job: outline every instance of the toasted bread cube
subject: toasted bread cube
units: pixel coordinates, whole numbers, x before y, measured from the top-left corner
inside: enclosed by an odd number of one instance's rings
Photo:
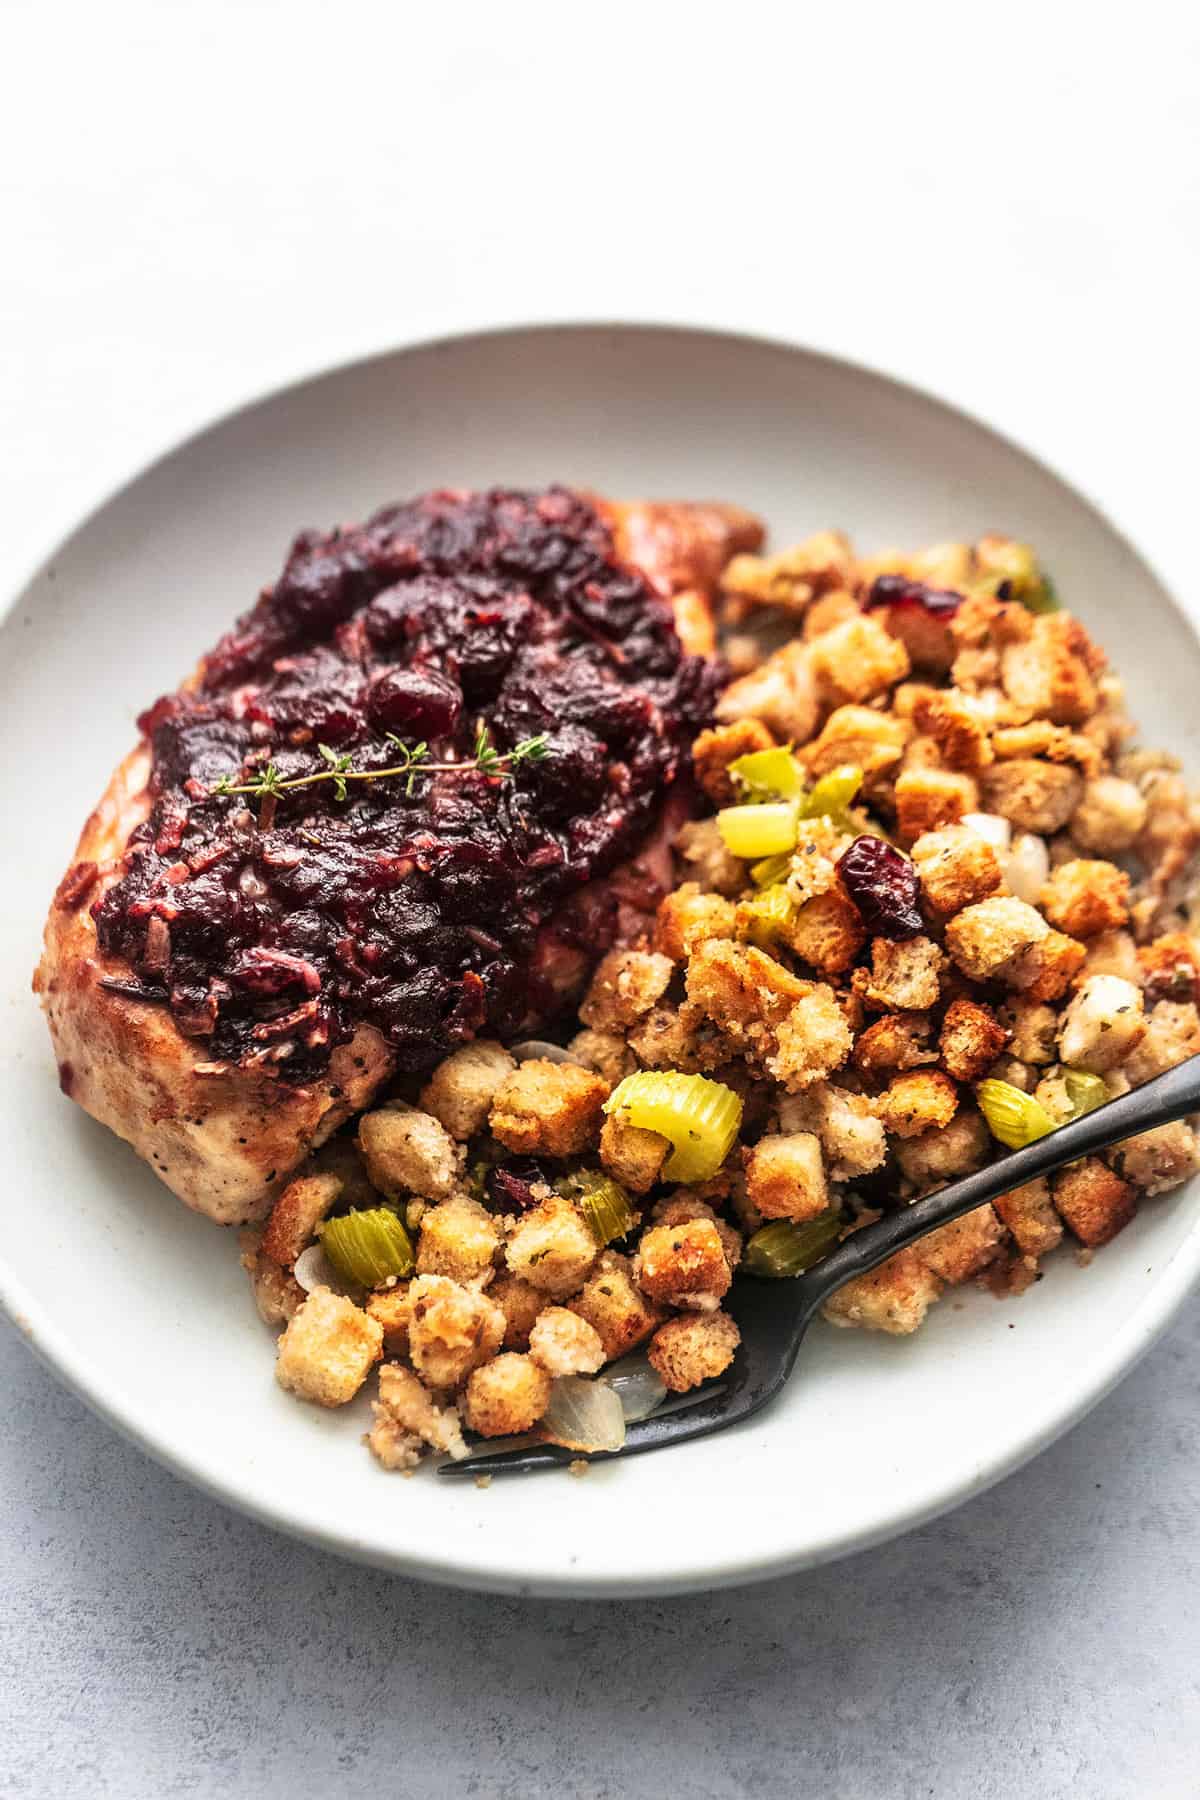
[[[839,974],[852,966],[867,936],[860,913],[839,886],[833,886],[826,892],[806,901],[781,931],[782,939],[796,956],[827,977]]]
[[[470,1428],[484,1437],[500,1437],[527,1432],[541,1418],[550,1403],[552,1388],[551,1376],[529,1356],[506,1351],[472,1372],[467,1384],[463,1414]]]
[[[1128,902],[1129,876],[1109,861],[1076,859],[1056,867],[1042,890],[1039,901],[1041,910],[1051,925],[1076,938],[1088,938],[1126,924],[1129,916]]]
[[[582,1286],[595,1262],[598,1248],[594,1236],[578,1210],[561,1196],[553,1195],[523,1216],[511,1233],[506,1250],[507,1268],[555,1300],[570,1295]]]
[[[1194,1129],[1183,1120],[1136,1135],[1107,1154],[1115,1171],[1147,1195],[1154,1195],[1178,1186],[1200,1170],[1200,1142]]]
[[[529,1350],[532,1357],[552,1377],[595,1373],[605,1361],[602,1342],[594,1327],[579,1315],[565,1308],[552,1306],[542,1311],[532,1327],[529,1338]]]
[[[664,1006],[655,1008],[630,1034],[629,1043],[638,1060],[644,1067],[672,1069],[687,1073],[709,1072],[730,1061],[737,1051],[697,1004],[690,1001],[678,1007]]]
[[[442,1275],[418,1275],[409,1288],[409,1353],[415,1369],[425,1382],[434,1389],[450,1389],[459,1386],[470,1372],[496,1352],[506,1331],[505,1314],[485,1294]]]
[[[809,643],[859,614],[862,610],[856,598],[845,589],[835,589],[813,601],[804,615],[801,630],[801,635],[805,643]]]
[[[644,1194],[655,1184],[672,1146],[669,1140],[661,1134],[633,1126],[617,1113],[606,1118],[600,1137],[600,1160],[604,1168],[615,1180],[635,1194]]]
[[[647,1013],[665,992],[674,973],[673,962],[664,954],[632,949],[614,949],[606,954],[597,966],[588,990],[578,1010],[583,1023],[597,1030],[614,1031],[626,1029]],[[728,904],[712,897],[701,897],[704,906]]]
[[[671,963],[685,963],[697,946],[709,939],[730,939],[734,935],[736,910],[729,900],[716,893],[704,893],[696,883],[690,881],[663,898],[657,910],[654,940],[656,952],[662,961],[669,959],[667,980],[662,983],[659,993],[664,992],[670,978]]]
[[[926,936],[919,936],[897,943],[878,936],[872,943],[872,972],[856,971],[854,985],[867,1005],[880,1010],[924,1012],[936,1005],[940,992],[939,976],[944,960],[939,948]]]
[[[399,1104],[364,1114],[359,1121],[358,1138],[372,1184],[390,1199],[409,1193],[434,1201],[447,1198],[460,1184],[463,1154],[439,1120],[429,1113]]]
[[[1006,693],[1017,706],[1060,725],[1081,725],[1097,710],[1098,698],[1091,663],[1103,666],[1082,627],[1067,612],[1035,616],[1029,638],[1025,642],[1009,645],[1001,655],[1001,677]]]
[[[1058,1038],[1061,1060],[1066,1066],[1102,1075],[1121,1064],[1146,1033],[1141,991],[1131,984],[1113,976],[1099,975],[1086,979],[1062,1015]]]
[[[280,1386],[301,1398],[329,1408],[346,1404],[360,1390],[370,1370],[382,1355],[383,1331],[379,1323],[351,1301],[320,1286],[312,1291],[291,1318],[279,1342],[275,1374]]]
[[[846,589],[853,580],[854,565],[853,550],[843,533],[828,530],[819,532],[802,542],[768,557],[742,553],[731,558],[721,575],[721,584],[726,594],[736,600],[783,608],[787,612],[803,613],[814,597],[833,588]]]
[[[906,721],[867,707],[848,705],[837,708],[826,721],[818,738],[811,742],[801,739],[803,760],[813,781],[841,765],[854,765],[862,769],[867,784],[899,763],[905,746],[912,734],[912,726]]]
[[[961,772],[934,768],[908,768],[897,777],[894,790],[898,833],[904,844],[910,844],[923,835],[958,824],[966,814],[977,811],[979,806],[979,789],[974,777]]]
[[[1005,1047],[1009,1034],[989,1007],[964,999],[955,999],[947,1009],[939,1037],[939,1046],[943,1065],[950,1076],[959,1081],[975,1082],[983,1076]]]
[[[1110,775],[1102,775],[1088,781],[1070,822],[1071,836],[1082,849],[1106,855],[1118,854],[1131,848],[1144,830],[1148,813],[1148,801],[1133,781]]]
[[[1001,1016],[1010,1033],[1009,1052],[1024,1063],[1042,1066],[1055,1062],[1057,1058],[1057,1044],[1058,1016],[1052,1007],[1044,1002],[1021,996],[1008,1001],[1002,1009]]]
[[[1084,782],[1078,771],[1068,765],[1031,759],[1013,759],[995,763],[981,778],[987,810],[1001,814],[1017,828],[1047,837],[1063,828],[1075,811],[1084,793]]]
[[[689,1189],[680,1188],[654,1204],[651,1217],[656,1225],[671,1226],[705,1218],[713,1223],[720,1239],[725,1256],[731,1272],[735,1271],[742,1256],[742,1238],[739,1232],[716,1214],[710,1205]]]
[[[262,1246],[264,1253],[278,1264],[290,1267],[315,1236],[317,1227],[341,1197],[343,1184],[336,1176],[328,1174],[298,1175],[282,1190],[271,1212],[263,1238]]]
[[[647,1352],[648,1359],[670,1392],[682,1393],[722,1374],[731,1364],[740,1341],[740,1333],[736,1324],[727,1314],[717,1311],[701,1315],[671,1319],[654,1334]]]
[[[513,1058],[498,1042],[477,1038],[455,1051],[439,1065],[421,1091],[420,1100],[425,1111],[435,1117],[457,1141],[464,1142],[483,1131],[496,1093],[516,1066]]]
[[[1137,970],[1133,973],[1123,968],[1106,971],[1125,975],[1128,979],[1144,981],[1148,1001],[1188,1002],[1200,1000],[1200,941],[1190,933],[1181,931],[1164,934],[1138,950],[1134,949]],[[1132,940],[1127,932],[1121,935],[1132,948]]]
[[[750,673],[730,683],[716,704],[716,717],[724,724],[751,717],[763,723],[782,742],[806,743],[816,730],[820,709],[818,686],[811,660],[812,646],[794,640],[775,652]]]
[[[922,1190],[931,1189],[980,1167],[987,1158],[992,1140],[982,1116],[972,1108],[961,1105],[948,1125],[899,1142],[896,1147],[897,1159],[904,1175]]]
[[[411,1313],[410,1282],[403,1281],[390,1288],[380,1289],[369,1295],[365,1303],[365,1310],[382,1328],[385,1349],[393,1355],[408,1355],[408,1332]]]
[[[921,835],[912,846],[911,856],[919,877],[923,897],[941,917],[946,918],[966,907],[987,899],[1003,886],[1003,875],[999,859],[993,846],[977,832],[966,826],[955,825]]]
[[[1080,1241],[1090,1247],[1098,1247],[1110,1241],[1135,1215],[1137,1204],[1136,1189],[1096,1157],[1088,1157],[1057,1172],[1052,1179],[1053,1202],[1061,1218]]]
[[[779,1129],[783,1135],[812,1132],[819,1138],[829,1177],[836,1182],[852,1181],[877,1169],[887,1160],[887,1141],[883,1124],[873,1113],[871,1100],[865,1095],[851,1092],[827,1081],[800,1094],[784,1094],[777,1106]],[[760,1144],[778,1141],[765,1137]]]
[[[245,1228],[239,1234],[240,1261],[249,1276],[256,1307],[263,1322],[272,1327],[283,1325],[292,1318],[304,1301],[305,1293],[290,1272],[263,1251],[263,1231],[259,1228]]]
[[[774,747],[775,741],[771,733],[758,718],[743,718],[711,730],[702,731],[693,743],[692,756],[696,781],[711,802],[718,808],[734,803],[743,797],[729,770],[729,765],[741,757]]]
[[[413,1372],[397,1363],[387,1363],[380,1369],[379,1400],[373,1406],[375,1425],[366,1440],[369,1448],[386,1467],[411,1467],[411,1441],[457,1458],[466,1457],[467,1451],[457,1407],[439,1407],[428,1390]]]
[[[1048,933],[1049,927],[1039,913],[1024,901],[1008,896],[993,898],[968,906],[951,919],[946,928],[946,946],[955,963],[972,979],[984,981],[1003,978],[1019,957]]]
[[[1193,1002],[1164,1001],[1155,1004],[1148,1015],[1145,1035],[1122,1064],[1122,1072],[1132,1085],[1137,1086],[1181,1062],[1200,1051],[1200,1013]]]
[[[811,665],[827,703],[837,706],[846,703],[863,703],[887,691],[909,673],[911,665],[905,646],[869,614],[856,613],[841,624],[822,634],[810,644]]]
[[[688,997],[723,1031],[738,1039],[762,1040],[776,1022],[784,1018],[812,987],[794,976],[777,961],[756,948],[713,938],[698,945],[688,961],[686,980]]]
[[[423,1212],[420,1224],[416,1263],[418,1274],[444,1274],[465,1284],[491,1273],[500,1245],[500,1237],[492,1217],[480,1203],[465,1196],[456,1196]]]
[[[644,1340],[662,1319],[662,1312],[647,1301],[633,1280],[631,1260],[611,1251],[604,1251],[585,1285],[569,1302],[569,1309],[591,1324],[600,1337],[607,1362],[617,1360]]]
[[[711,1311],[730,1285],[731,1273],[715,1223],[703,1218],[673,1226],[654,1226],[643,1233],[634,1265],[640,1289],[654,1303]]]
[[[746,1189],[750,1201],[764,1218],[803,1221],[817,1217],[829,1208],[829,1195],[820,1140],[813,1132],[803,1132],[763,1137],[754,1148],[745,1152]]]
[[[915,1012],[903,1014],[887,1014],[865,1029],[857,1039],[853,1054],[855,1066],[867,1073],[908,1069],[937,1061],[937,1052],[930,1047],[931,1024],[927,1015]]]
[[[696,883],[703,892],[731,896],[739,895],[747,883],[746,864],[726,849],[717,820],[713,817],[686,821],[676,834],[674,841],[675,848],[686,867],[688,878]]]
[[[933,737],[946,767],[976,775],[993,761],[993,753],[986,728],[977,708],[956,690],[929,689],[916,700],[912,715],[920,731]]]
[[[1035,1001],[1046,1001],[1059,998],[1066,992],[1086,961],[1086,948],[1084,944],[1056,930],[1051,930],[1021,954],[1005,975],[1005,979]]]
[[[827,1077],[846,1062],[854,1045],[851,1029],[832,989],[823,983],[812,985],[775,1028],[775,1048],[764,1058],[767,1071],[790,1092],[798,1092]]]
[[[584,1066],[602,1077],[611,1087],[615,1087],[627,1075],[635,1071],[638,1064],[624,1033],[595,1031],[584,1028],[569,1041],[568,1050]]]
[[[947,1285],[958,1285],[977,1275],[996,1258],[1004,1241],[1006,1231],[991,1204],[985,1204],[928,1234],[915,1246],[925,1265]]]
[[[548,1306],[547,1296],[532,1284],[504,1269],[499,1272],[488,1286],[487,1297],[504,1313],[505,1323],[503,1345],[504,1349],[527,1350],[532,1327],[538,1316]]]
[[[918,1256],[916,1245],[899,1252],[868,1274],[856,1277],[839,1289],[824,1303],[822,1314],[829,1323],[844,1327],[857,1327],[899,1335],[913,1333],[924,1320],[929,1307],[938,1297],[942,1285],[938,1277]]]
[[[1039,1257],[1054,1249],[1061,1240],[1064,1229],[1051,1201],[1050,1186],[1047,1178],[1038,1178],[1011,1191],[995,1200],[995,1210],[1013,1237],[1020,1252],[1025,1256]]]
[[[603,1115],[603,1106],[610,1090],[602,1077],[575,1065],[534,1058],[517,1066],[497,1093],[489,1116],[492,1133],[505,1147],[517,1153],[565,1157],[579,1153],[597,1143]]]
[[[925,1131],[944,1128],[953,1117],[958,1105],[957,1089],[948,1076],[939,1070],[918,1070],[896,1076],[887,1089],[875,1101],[876,1115],[889,1133],[902,1138],[915,1138]]]

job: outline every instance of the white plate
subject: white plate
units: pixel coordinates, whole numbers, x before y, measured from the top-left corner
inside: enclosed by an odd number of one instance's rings
[[[776,545],[836,524],[870,548],[1007,530],[1038,545],[1065,598],[1113,653],[1150,740],[1200,766],[1200,651],[1190,628],[1146,564],[1096,511],[1044,467],[976,422],[904,386],[840,362],[758,340],[665,328],[583,327],[489,334],[426,345],[336,371],[260,401],[188,442],[106,503],[49,559],[2,627],[0,714],[6,849],[2,891],[6,1075],[0,1131],[7,1205],[0,1249],[4,1303],[41,1354],[98,1410],[173,1469],[259,1518],[353,1556],[431,1579],[505,1590],[603,1594],[668,1592],[762,1578],[877,1541],[970,1496],[1031,1455],[1095,1403],[1164,1328],[1200,1268],[1200,1190],[1159,1199],[1086,1271],[1064,1252],[1027,1297],[1002,1304],[973,1291],[943,1301],[912,1340],[814,1328],[785,1399],[733,1434],[571,1478],[559,1473],[477,1488],[385,1475],[358,1443],[365,1406],[327,1415],[286,1398],[272,1380],[272,1341],[254,1315],[232,1237],[185,1211],[130,1152],[58,1094],[46,1032],[28,989],[44,911],[84,816],[133,737],[135,712],[176,681],[274,572],[295,529],[358,517],[385,501],[440,484],[577,482],[620,495],[714,496],[742,501],[768,518]]]

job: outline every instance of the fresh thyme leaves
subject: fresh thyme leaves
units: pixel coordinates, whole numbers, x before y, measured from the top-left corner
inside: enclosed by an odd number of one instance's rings
[[[385,735],[398,754],[396,763],[382,769],[355,769],[349,753],[337,753],[324,743],[316,747],[326,767],[306,775],[283,779],[274,763],[269,761],[251,782],[235,782],[230,776],[223,777],[209,790],[212,797],[244,795],[275,801],[283,792],[332,782],[336,799],[343,803],[348,797],[348,783],[398,779],[404,780],[406,797],[412,795],[417,776],[437,773],[462,774],[478,772],[494,778],[507,779],[520,764],[541,760],[547,753],[547,734],[541,733],[518,742],[511,751],[498,752],[491,742],[486,724],[479,724],[471,760],[457,762],[432,762],[426,742],[410,745],[391,733]]]

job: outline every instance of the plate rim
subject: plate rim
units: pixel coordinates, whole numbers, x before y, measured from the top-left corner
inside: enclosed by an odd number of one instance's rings
[[[828,1538],[791,1552],[745,1553],[678,1568],[656,1580],[622,1574],[584,1575],[498,1563],[480,1552],[447,1558],[366,1543],[303,1516],[302,1510],[264,1501],[190,1459],[184,1449],[150,1433],[113,1384],[91,1380],[83,1359],[45,1305],[0,1261],[0,1307],[42,1363],[108,1425],[171,1473],[256,1521],[351,1560],[436,1584],[508,1594],[587,1598],[652,1597],[752,1584],[838,1559],[900,1536],[964,1503],[1020,1468],[1086,1416],[1132,1369],[1175,1320],[1200,1275],[1200,1222],[1161,1267],[1147,1293],[1092,1360],[1068,1404],[1057,1408],[1001,1456],[964,1479],[959,1473],[935,1485],[921,1500],[867,1528]],[[401,337],[389,346],[318,364],[257,391],[192,426],[109,484],[33,564],[0,606],[0,625],[6,622],[68,546],[140,481],[206,436],[302,388],[421,352],[534,334],[573,335],[599,332],[715,340],[795,355],[879,383],[985,433],[1083,504],[1146,570],[1190,636],[1200,644],[1200,628],[1151,557],[1131,536],[1113,510],[1018,437],[945,394],[866,360],[778,334],[684,320],[574,316],[525,319]]]

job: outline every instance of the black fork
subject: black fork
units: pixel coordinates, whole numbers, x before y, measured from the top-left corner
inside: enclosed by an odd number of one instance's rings
[[[1193,1057],[1141,1086],[976,1172],[854,1233],[809,1272],[793,1279],[763,1280],[747,1277],[736,1280],[725,1304],[741,1330],[742,1342],[727,1376],[630,1427],[622,1450],[593,1453],[588,1460],[598,1462],[629,1457],[721,1431],[755,1414],[779,1394],[793,1369],[807,1325],[833,1292],[935,1229],[1024,1184],[1132,1136],[1200,1111],[1200,1057]],[[438,1467],[442,1477],[528,1471],[567,1464],[579,1454],[558,1446],[546,1445],[521,1450],[484,1452]]]

